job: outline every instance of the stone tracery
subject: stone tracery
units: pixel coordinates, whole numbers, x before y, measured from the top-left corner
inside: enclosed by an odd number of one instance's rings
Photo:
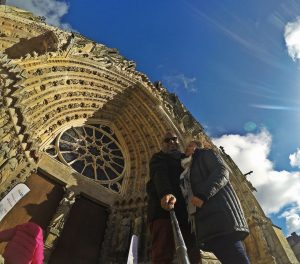
[[[97,181],[111,190],[119,193],[121,189],[121,186],[124,174],[125,164],[124,157],[121,149],[122,149],[114,132],[107,126],[99,124],[93,125],[86,125],[79,127],[72,127],[65,131],[59,134],[55,141],[55,143],[47,147],[48,149],[47,153],[51,154],[67,165],[71,167],[81,174]]]

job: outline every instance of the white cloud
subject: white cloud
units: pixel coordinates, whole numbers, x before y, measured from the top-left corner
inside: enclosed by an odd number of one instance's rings
[[[46,18],[46,22],[51,25],[59,27],[63,29],[71,29],[70,25],[61,21],[62,17],[68,13],[69,5],[68,3],[64,1],[52,0],[25,0],[27,1],[21,0],[7,0],[7,5],[15,6],[22,9],[32,12],[34,15],[38,16],[42,16]]]
[[[163,81],[166,83],[166,87],[176,90],[182,88],[182,87],[188,91],[191,92],[197,92],[197,90],[194,85],[196,81],[196,79],[195,77],[191,78],[187,77],[183,74],[179,74],[175,75],[168,75],[163,77]]]
[[[256,134],[250,133],[244,136],[236,135],[223,135],[222,137],[213,139],[213,142],[218,146],[223,146],[227,155],[228,153],[244,174],[251,170],[255,171],[248,178],[257,190],[254,194],[261,205],[266,214],[278,214],[280,210],[284,210],[281,217],[285,217],[288,230],[293,231],[300,232],[300,223],[298,226],[296,220],[299,212],[300,202],[300,171],[294,172],[284,171],[276,171],[273,166],[273,163],[268,158],[272,141],[272,138],[269,132],[265,129]],[[293,205],[288,210],[283,208]]]
[[[300,167],[300,150],[298,147],[297,150],[295,153],[289,155],[290,163],[292,167],[296,167],[296,165],[299,169]]]
[[[287,23],[285,27],[285,32],[284,34],[286,45],[287,46],[289,55],[291,56],[293,60],[300,59],[300,17],[299,17],[295,20],[297,21]]]
[[[293,208],[284,212],[281,216],[282,217],[283,217],[286,219],[286,223],[287,227],[289,233],[295,232],[295,230],[300,230],[300,218],[299,216],[300,212],[300,208],[298,207],[294,207],[296,208]]]

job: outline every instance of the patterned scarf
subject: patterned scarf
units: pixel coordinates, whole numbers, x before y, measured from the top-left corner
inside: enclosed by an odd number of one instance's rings
[[[192,161],[192,156],[191,156],[181,160],[181,166],[183,167],[184,171],[181,173],[180,178],[180,187],[184,198],[186,203],[188,214],[188,219],[191,225],[191,231],[195,233],[195,226],[194,215],[196,212],[196,208],[191,202],[192,197],[194,196],[192,192],[190,180],[190,168]]]

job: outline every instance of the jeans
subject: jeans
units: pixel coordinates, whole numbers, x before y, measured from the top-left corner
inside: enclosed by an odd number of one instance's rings
[[[205,243],[205,247],[204,250],[212,252],[221,262],[223,264],[250,264],[248,257],[243,244],[242,241],[238,240],[238,241],[232,239],[232,237],[228,236],[221,236],[223,237],[218,237],[211,240]]]

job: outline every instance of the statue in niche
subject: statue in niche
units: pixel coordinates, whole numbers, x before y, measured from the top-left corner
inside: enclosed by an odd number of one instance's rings
[[[119,219],[121,218],[120,215],[115,212],[113,213],[112,214],[110,226],[111,228],[111,238],[112,236],[111,242],[111,246],[110,248],[113,252],[118,246],[118,238],[119,234],[120,226],[119,224],[121,220]]]
[[[8,142],[4,142],[3,144],[2,142],[2,145],[0,149],[0,156],[4,157],[2,158],[7,158],[7,156],[11,149]]]
[[[127,252],[130,240],[131,224],[131,220],[129,217],[125,217],[121,220],[120,225],[119,232],[117,236],[118,245],[116,249],[116,250],[120,255],[121,258],[123,255],[129,253]]]
[[[68,191],[65,195],[63,199],[62,199],[50,225],[50,229],[53,230],[58,231],[60,232],[62,230],[66,220],[69,214],[70,210],[72,206],[75,202],[75,193],[72,191]]]
[[[147,243],[149,239],[150,242],[148,231],[149,231],[146,225],[145,220],[142,216],[137,216],[134,220],[133,234],[137,235],[138,237],[138,256],[139,260],[143,262],[143,261],[147,259],[147,255],[149,250],[149,247]],[[139,214],[142,215],[142,212]]]
[[[137,235],[137,236],[141,235],[142,231],[142,228],[143,220],[141,216],[138,217],[134,219],[134,223],[133,234]]]
[[[18,159],[15,157],[11,157],[13,158],[6,159],[3,163],[0,168],[0,183],[1,183],[7,180],[15,170],[17,168],[18,164]]]

